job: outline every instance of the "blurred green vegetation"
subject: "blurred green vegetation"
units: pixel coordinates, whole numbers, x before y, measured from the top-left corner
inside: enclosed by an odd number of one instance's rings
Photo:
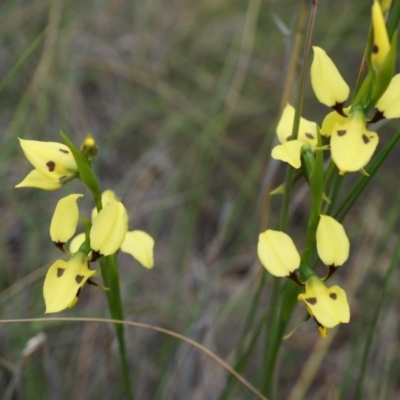
[[[146,271],[124,254],[120,256],[123,301],[127,318],[176,330],[200,342],[231,363],[261,268],[256,258],[256,244],[261,222],[262,197],[266,184],[277,186],[283,181],[284,165],[270,162],[269,154],[279,113],[290,47],[300,2],[244,0],[165,1],[93,0],[3,0],[0,4],[0,102],[1,223],[0,236],[0,318],[42,317],[44,310],[42,287],[46,269],[60,254],[50,241],[48,227],[57,200],[68,193],[83,191],[79,182],[74,182],[56,192],[47,193],[32,189],[13,189],[30,169],[16,138],[58,141],[60,128],[78,145],[90,131],[99,143],[99,155],[93,160],[103,188],[113,188],[122,199],[130,215],[130,228],[145,229],[156,239],[154,270]],[[362,351],[398,237],[398,207],[399,201],[398,150],[389,157],[363,197],[344,222],[351,239],[351,257],[337,278],[350,294],[352,320],[322,342],[312,321],[304,324],[282,347],[275,399],[352,399],[362,364]],[[0,324],[0,392],[6,399],[124,399],[117,350],[112,327],[100,324],[64,323]],[[217,399],[228,377],[221,367],[188,346],[159,333],[130,328],[125,331],[137,399]],[[337,1],[320,1],[313,43],[326,48],[351,86],[355,84],[369,25],[370,2]],[[363,399],[394,399],[400,397],[400,371],[398,270],[391,277],[366,368]],[[87,284],[76,307],[61,315],[65,316],[108,317],[104,292]],[[297,188],[293,204],[292,231],[297,232],[296,241],[301,246],[309,205],[305,186]],[[308,84],[302,116],[320,122],[327,110],[318,104]],[[244,375],[258,387],[263,378],[259,372],[260,359],[253,356]],[[22,355],[27,341],[40,332],[46,333],[41,344],[28,358]],[[281,197],[273,196],[267,226],[276,227]],[[398,120],[379,128],[382,144],[398,127]],[[231,399],[253,398],[235,381]],[[88,197],[81,203],[88,214],[93,206]],[[268,301],[269,285],[265,286],[262,305]],[[293,326],[304,311],[299,308],[293,319]],[[346,177],[350,183],[357,176]]]

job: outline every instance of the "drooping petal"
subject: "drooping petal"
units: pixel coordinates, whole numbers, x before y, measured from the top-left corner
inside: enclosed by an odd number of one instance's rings
[[[79,250],[80,246],[84,243],[85,239],[85,234],[83,233],[81,233],[79,234],[73,238],[69,244],[69,249],[70,253],[75,253]]]
[[[339,114],[335,111],[334,111],[327,114],[324,119],[321,127],[320,132],[322,136],[330,137],[334,128],[337,124],[342,124],[346,122],[347,118]]]
[[[322,327],[331,328],[341,323],[348,323],[350,320],[350,311],[345,291],[337,285],[329,288],[315,275],[306,280],[306,286],[305,293],[299,295],[298,300],[306,303],[309,312],[318,322]]]
[[[124,240],[121,246],[122,251],[129,254],[142,264],[146,268],[152,268],[154,264],[153,254],[154,240],[150,235],[143,231],[136,230],[127,232]]]
[[[378,135],[374,132],[366,130],[365,121],[363,115],[354,115],[349,117],[345,123],[341,125],[337,125],[333,131],[330,144],[332,158],[341,173],[359,171],[368,163],[374,153],[379,141]]]
[[[115,201],[101,210],[94,220],[90,233],[91,248],[102,255],[106,256],[115,253],[120,247],[126,235],[128,223],[127,214],[125,208],[121,202]]]
[[[259,235],[258,248],[258,257],[265,268],[273,275],[279,277],[289,276],[291,272],[295,271],[300,265],[300,256],[291,238],[284,232],[272,230],[267,230]]]
[[[294,124],[295,111],[294,107],[289,104],[287,104],[284,109],[281,117],[277,127],[277,135],[280,142],[284,143],[292,140],[293,122]],[[314,122],[301,117],[299,126],[298,139],[305,143],[309,144],[312,148],[316,146],[317,142],[317,124]]]
[[[295,111],[294,107],[289,104],[287,104],[283,110],[282,114],[277,127],[276,132],[280,143],[284,143],[287,141],[292,139],[293,122],[295,115]]]
[[[396,74],[391,80],[388,87],[384,93],[378,101],[376,105],[377,109],[382,112],[385,118],[400,118],[400,74]]]
[[[318,100],[329,107],[344,103],[348,98],[350,91],[349,87],[342,77],[338,70],[333,62],[323,49],[313,45],[314,57],[311,67],[311,82],[313,90]]]
[[[350,243],[342,224],[341,224],[333,218],[327,215],[320,215],[320,220],[317,228],[316,237],[318,255],[326,266],[334,266],[336,267],[341,265],[349,258]]]
[[[304,118],[301,118],[300,121],[298,139],[310,145],[310,147],[315,148],[317,144],[317,124]]]
[[[87,257],[82,251],[74,254],[68,262],[62,260],[58,260],[49,268],[44,282],[43,293],[46,306],[46,313],[51,313],[58,312],[75,305],[78,292],[90,277],[96,274],[96,272],[89,269],[87,263]]]
[[[73,175],[77,173],[77,165],[68,147],[64,144],[53,142],[47,142],[28,140],[19,139],[23,151],[26,157],[33,166],[42,174],[50,178],[57,179],[70,175]]]
[[[14,187],[19,188],[25,187],[36,188],[51,191],[59,189],[63,185],[60,180],[56,177],[49,177],[40,173],[38,170],[34,169],[24,178],[25,179]]]
[[[79,218],[79,209],[77,203],[77,199],[84,196],[81,194],[72,194],[63,198],[58,202],[51,221],[50,228],[50,235],[53,242],[58,243],[66,243],[75,233],[77,226]]]
[[[377,0],[374,0],[372,7],[372,15],[373,37],[373,44],[371,52],[371,61],[372,65],[375,70],[379,70],[382,66],[390,50],[390,43],[386,26],[385,21],[380,4]]]
[[[304,144],[301,140],[291,140],[275,147],[272,149],[271,156],[274,159],[289,163],[293,167],[297,169],[301,167],[301,150]]]

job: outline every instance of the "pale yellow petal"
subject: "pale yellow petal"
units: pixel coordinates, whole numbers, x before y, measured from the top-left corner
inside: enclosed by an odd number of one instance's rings
[[[73,238],[69,244],[69,249],[70,253],[75,253],[79,250],[80,246],[84,243],[85,239],[85,234],[83,233],[81,233],[79,234]]]
[[[317,124],[304,118],[301,118],[299,127],[298,140],[309,144],[311,148],[315,148],[317,144]]]
[[[400,74],[396,74],[391,80],[388,87],[384,93],[378,101],[376,105],[377,109],[382,112],[385,118],[400,118]]]
[[[374,132],[366,130],[364,121],[357,118],[351,118],[349,117],[347,122],[344,124],[336,126],[332,133],[330,145],[332,158],[341,173],[358,171],[365,167],[374,153],[379,141],[378,135]]]
[[[295,115],[295,111],[294,107],[289,104],[287,104],[283,110],[282,114],[277,127],[276,132],[280,143],[284,143],[292,138],[293,123]]]
[[[338,286],[327,288],[323,282],[322,283],[318,277],[314,276],[307,280],[305,293],[299,295],[298,300],[306,303],[309,311],[322,326],[328,328],[332,328],[340,323],[348,323],[350,320],[350,309],[348,303],[346,294],[344,290]]]
[[[386,58],[390,50],[390,43],[384,18],[381,7],[378,1],[374,0],[372,7],[372,14],[373,36],[373,44],[371,52],[371,61],[372,65],[375,70],[379,70],[383,65]]]
[[[90,270],[87,265],[87,258],[84,253],[78,252],[67,262],[58,259],[49,269],[44,282],[43,293],[46,306],[46,313],[52,313],[61,311],[75,304],[78,292],[83,286],[89,278],[95,274],[95,271]]]
[[[150,235],[143,231],[137,230],[133,231],[128,231],[123,242],[121,246],[122,251],[129,254],[133,257],[139,262],[146,268],[152,268],[154,265],[153,251],[154,245],[154,239]]]
[[[33,166],[42,174],[50,178],[56,179],[77,173],[77,166],[75,160],[68,147],[63,144],[54,142],[47,142],[28,140],[19,139],[23,151],[26,157]]]
[[[337,124],[342,124],[346,122],[347,118],[342,116],[335,111],[333,111],[326,115],[323,121],[320,131],[321,135],[327,137],[331,136],[333,130]]]
[[[291,140],[275,147],[272,149],[271,156],[274,159],[289,163],[293,167],[297,169],[301,167],[301,150],[304,144],[301,140]]]
[[[286,234],[284,232],[272,230],[267,230],[259,235],[258,248],[258,255],[261,262],[268,272],[275,276],[280,277],[288,276],[292,272],[296,270],[300,265],[300,256],[291,238]]]
[[[316,233],[317,249],[319,256],[325,265],[330,266],[340,266],[349,258],[350,243],[342,224],[341,224],[333,218],[327,215],[320,215],[320,219]]]
[[[25,179],[14,187],[21,188],[25,187],[36,188],[51,191],[59,189],[63,185],[57,177],[49,177],[40,173],[40,172],[34,169],[24,178]]]
[[[276,130],[278,138],[281,144],[292,140],[293,122],[294,124],[295,111],[294,107],[289,104],[287,104],[284,109]],[[298,139],[305,143],[308,143],[311,147],[315,147],[317,143],[317,124],[314,122],[301,117],[299,126]]]
[[[79,209],[77,203],[77,199],[84,196],[81,194],[72,194],[63,198],[58,202],[51,221],[50,228],[50,236],[53,242],[58,243],[66,243],[74,234],[76,230],[79,218]]]
[[[314,56],[311,68],[311,81],[312,87],[317,98],[321,103],[327,105],[328,107],[332,107],[336,104],[344,103],[348,98],[350,91],[349,87],[342,77],[332,60],[330,58],[322,48],[315,46],[313,48],[314,52]]]
[[[91,248],[102,255],[109,255],[115,253],[120,247],[126,235],[128,222],[125,208],[120,202],[116,201],[101,210],[94,220],[90,233]]]
[[[119,201],[119,199],[116,195],[115,192],[109,189],[108,189],[103,192],[101,198],[102,200],[102,204],[103,208],[116,201]],[[92,222],[98,213],[96,208],[93,208],[91,216]]]

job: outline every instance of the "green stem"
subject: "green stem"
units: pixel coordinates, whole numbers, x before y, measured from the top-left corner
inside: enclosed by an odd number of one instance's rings
[[[262,393],[266,395],[271,394],[271,384],[274,373],[284,328],[286,324],[281,322],[280,297],[280,280],[274,278],[272,286],[272,290],[266,322],[266,332],[262,372],[263,380]],[[308,71],[309,57],[317,8],[317,1],[312,2],[304,52],[303,61],[300,78],[299,89],[296,106],[296,111],[293,125],[292,138],[297,139],[298,135],[304,92],[307,80]],[[279,226],[279,230],[286,232],[289,218],[289,209],[292,193],[292,185],[294,173],[294,169],[288,165],[285,182],[285,190],[281,215]]]
[[[337,173],[332,177],[331,187],[330,188],[329,195],[330,203],[327,208],[327,215],[331,215],[333,211],[337,201],[341,186],[342,186],[343,180],[343,176],[342,176]],[[333,165],[335,163],[331,162],[332,166]]]
[[[108,290],[106,292],[110,314],[114,320],[124,320],[123,309],[120,295],[119,278],[116,257],[116,253],[106,257],[101,257],[99,260],[103,281]],[[60,131],[60,135],[65,143],[69,148],[76,162],[80,178],[92,194],[98,212],[102,209],[101,190],[96,176],[93,171],[89,160],[76,148],[67,135]],[[131,387],[129,368],[124,337],[124,326],[121,324],[114,324],[119,347],[122,374],[126,393],[128,400],[133,400],[134,398]]]
[[[110,312],[113,319],[118,320],[124,320],[123,310],[120,293],[119,280],[119,276],[116,259],[116,254],[105,257],[102,257],[99,261],[101,268],[102,277],[105,285],[109,290],[106,291],[107,299]],[[130,370],[128,361],[124,336],[124,326],[121,324],[114,324],[115,329],[118,342],[121,362],[121,367],[124,384],[127,397],[129,400],[133,400],[134,398],[131,387]]]

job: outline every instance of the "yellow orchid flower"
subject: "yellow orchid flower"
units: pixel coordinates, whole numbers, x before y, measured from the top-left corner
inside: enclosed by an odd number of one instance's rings
[[[321,335],[326,337],[326,328],[330,328],[342,322],[349,322],[350,314],[345,292],[338,286],[328,288],[315,274],[305,281],[305,293],[299,295],[298,300],[306,303],[308,312],[318,322]],[[277,277],[284,277],[289,276],[300,267],[301,257],[291,238],[284,232],[272,230],[267,230],[259,235],[258,248],[258,256],[263,266],[273,275]],[[348,238],[342,225],[333,218],[326,215],[320,215],[316,236],[318,254],[325,265],[337,267],[341,265],[348,259],[350,246]]]
[[[348,113],[349,115],[350,107],[345,107],[347,108],[343,108],[343,112],[346,116],[341,116],[338,112],[334,111],[331,112],[326,115],[323,121],[320,129],[320,133],[322,136],[329,137],[331,136],[333,130],[337,124],[343,124],[347,121],[347,117]]]
[[[371,63],[373,67],[376,71],[380,69],[384,63],[387,56],[390,50],[390,43],[386,26],[381,6],[377,0],[374,0],[372,7],[372,15],[373,37],[373,44],[371,54]]]
[[[77,301],[79,293],[81,289],[89,278],[93,276],[96,272],[88,268],[88,257],[84,252],[78,251],[71,257],[69,261],[58,260],[53,263],[47,272],[44,283],[43,292],[46,308],[46,313],[55,313],[74,306]]]
[[[281,144],[277,146],[273,149],[271,154],[272,158],[289,163],[293,167],[297,169],[301,167],[301,152],[304,145],[314,148],[317,144],[317,127],[316,123],[301,117],[299,126],[298,139],[292,139],[292,134],[295,111],[294,107],[289,104],[287,104],[283,111],[283,112],[277,127],[277,135]]]
[[[146,232],[139,230],[128,231],[120,226],[119,231],[122,237],[122,232],[125,231],[124,237],[121,244],[120,241],[121,237],[120,236],[116,242],[114,237],[113,239],[112,250],[114,254],[118,249],[130,255],[146,268],[151,269],[154,265],[153,248],[154,250],[154,239]],[[96,209],[93,209],[92,216],[93,226],[90,234],[91,240],[91,247],[93,250],[98,251],[93,245],[92,235],[95,237],[95,247],[100,235],[103,230],[100,228],[92,233],[93,229],[95,229],[95,222],[97,227],[103,224],[103,222],[96,222],[97,217],[99,216]],[[107,190],[102,193],[102,204],[104,208],[100,213],[108,207],[116,202],[122,205],[115,194],[112,190]],[[85,240],[85,235],[82,233],[73,238],[69,246],[70,253],[73,253],[77,251]],[[106,256],[110,250],[103,247],[103,252],[101,250],[99,253]],[[107,250],[107,254],[102,253]]]
[[[77,199],[84,196],[81,194],[72,194],[63,198],[58,202],[51,221],[50,228],[50,234],[52,241],[56,244],[61,246],[67,242],[75,233],[77,226],[79,218],[79,209],[77,203]]]
[[[360,112],[352,112],[343,124],[337,124],[333,130],[330,143],[332,159],[338,168],[341,175],[347,172],[353,172],[362,170],[369,161],[374,153],[379,141],[377,133],[366,129],[364,113]]]
[[[55,190],[61,187],[62,185],[76,177],[78,171],[76,162],[68,147],[63,144],[54,142],[47,142],[19,139],[21,147],[28,161],[36,168],[28,174],[23,181],[16,185],[17,188],[26,187],[30,187],[39,188],[45,190]]]
[[[374,132],[367,130],[366,125],[365,117],[362,111],[352,111],[348,108],[343,109],[343,103],[347,100],[349,93],[349,89],[333,62],[325,52],[325,51],[318,47],[314,47],[314,59],[311,68],[311,81],[314,92],[319,101],[326,105],[334,108],[344,115],[334,112],[327,115],[322,123],[321,134],[325,136],[330,136],[331,157],[342,175],[347,172],[353,172],[362,170],[369,161],[374,153],[379,141],[378,135]]]
[[[277,277],[283,277],[288,276],[300,267],[301,257],[293,241],[290,236],[283,232],[274,230],[267,230],[261,233],[260,232],[257,250],[259,258],[263,266],[273,275]],[[320,258],[325,265],[337,267],[341,265],[348,259],[350,247],[350,243],[343,227],[340,223],[330,216],[321,214],[316,233],[317,251]]]
[[[330,143],[332,159],[338,167],[340,175],[349,172],[362,171],[373,155],[378,144],[379,140],[377,133],[367,130],[365,116],[362,110],[350,110],[350,107],[343,109],[343,105],[349,96],[349,88],[333,62],[323,49],[314,45],[314,57],[311,67],[311,82],[313,90],[318,100],[322,103],[338,111],[327,115],[322,123],[321,135],[330,136]],[[373,44],[371,55],[372,68],[377,71],[383,67],[390,52],[390,43],[382,10],[378,1],[374,0],[372,7]],[[377,102],[376,107],[378,112],[371,122],[375,122],[383,117],[390,118],[400,118],[400,78],[396,75],[391,81],[385,92]]]
[[[306,281],[304,293],[298,295],[298,300],[306,303],[308,313],[315,319],[319,326],[319,331],[322,337],[326,337],[327,333],[326,328],[332,328],[341,323],[348,323],[350,320],[350,310],[345,291],[337,285],[329,288],[325,286],[325,285],[317,276],[313,275]]]

